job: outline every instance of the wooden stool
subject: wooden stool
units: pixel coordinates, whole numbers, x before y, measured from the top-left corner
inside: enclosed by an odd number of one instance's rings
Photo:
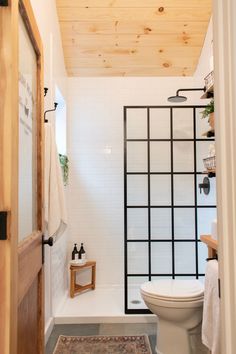
[[[73,296],[85,290],[90,289],[94,290],[95,288],[96,268],[96,262],[94,261],[88,261],[83,265],[79,266],[71,265],[70,268],[71,281],[70,284],[70,294],[71,298],[75,297]],[[83,286],[83,285],[76,284],[76,273],[83,269],[89,268],[90,266],[91,268],[91,283]]]

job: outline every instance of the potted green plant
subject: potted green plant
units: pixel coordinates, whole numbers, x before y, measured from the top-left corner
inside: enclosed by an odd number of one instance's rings
[[[68,182],[69,169],[68,162],[69,164],[69,160],[67,156],[65,155],[59,154],[59,158],[62,170],[63,178],[64,185],[66,186]]]
[[[204,118],[208,117],[208,121],[210,126],[211,126],[212,129],[214,129],[214,100],[211,100],[209,104],[206,105],[205,109],[201,112],[202,116],[202,118]]]

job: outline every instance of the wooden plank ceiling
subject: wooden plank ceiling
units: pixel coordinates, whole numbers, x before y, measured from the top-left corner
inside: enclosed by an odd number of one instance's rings
[[[61,31],[64,54],[67,71],[69,76],[189,76],[193,75],[197,65],[207,30],[211,14],[212,0],[56,0]]]

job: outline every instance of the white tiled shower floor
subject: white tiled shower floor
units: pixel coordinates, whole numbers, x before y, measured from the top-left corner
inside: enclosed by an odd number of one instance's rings
[[[55,322],[58,323],[97,323],[120,322],[121,320],[128,323],[137,322],[155,322],[155,315],[125,315],[124,310],[124,290],[121,288],[115,287],[109,289],[103,288],[99,288],[82,293],[76,296],[72,299],[68,296],[62,303],[55,315]],[[130,297],[129,301],[136,300],[142,301],[139,295],[139,289],[130,292]],[[129,304],[129,308],[146,308],[143,302],[137,306],[138,305]]]

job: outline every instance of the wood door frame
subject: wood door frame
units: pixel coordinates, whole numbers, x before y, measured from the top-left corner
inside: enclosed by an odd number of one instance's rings
[[[12,0],[8,2],[8,6],[0,7],[0,161],[1,165],[0,180],[0,211],[7,211],[7,240],[0,240],[0,269],[1,273],[0,282],[0,353],[9,354],[17,354],[17,325],[18,291],[17,281],[18,273],[18,130],[19,114],[18,106],[19,100],[18,75],[19,65],[18,67],[19,48],[18,41],[19,27],[19,16],[21,15],[27,29],[37,56],[37,151],[37,164],[42,167],[38,169],[37,182],[38,191],[37,206],[37,226],[38,230],[43,230],[43,212],[41,207],[43,200],[43,157],[44,151],[43,128],[43,47],[32,8],[29,0]],[[43,269],[40,274],[39,280],[43,285]],[[44,321],[44,314],[41,312],[41,321]],[[43,293],[40,300],[43,304]],[[43,354],[43,347],[41,351]]]
[[[234,354],[236,346],[236,338],[235,334],[236,322],[236,176],[236,99],[236,73],[235,69],[236,57],[236,25],[235,21],[236,13],[236,7],[235,0],[214,0],[213,5],[214,50],[215,69],[214,72],[215,77],[216,137],[217,179],[217,198],[218,220],[219,263],[221,286],[221,354]]]

